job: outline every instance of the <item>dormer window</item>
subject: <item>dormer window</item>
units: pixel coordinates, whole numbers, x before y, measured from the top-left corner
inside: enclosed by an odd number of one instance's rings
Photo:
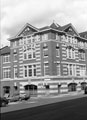
[[[72,32],[72,30],[73,29],[69,28],[69,32]]]

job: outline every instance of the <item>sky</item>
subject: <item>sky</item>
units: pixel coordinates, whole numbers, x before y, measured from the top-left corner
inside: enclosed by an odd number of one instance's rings
[[[1,11],[1,15],[0,19],[1,25],[0,45],[2,46],[7,45],[9,45],[8,38],[15,36],[26,23],[29,23],[34,26],[38,28],[48,25],[49,25],[54,21],[60,25],[62,26],[63,25],[70,23],[74,24],[73,25],[79,33],[80,32],[87,31],[87,0],[1,0],[1,5],[0,3]]]

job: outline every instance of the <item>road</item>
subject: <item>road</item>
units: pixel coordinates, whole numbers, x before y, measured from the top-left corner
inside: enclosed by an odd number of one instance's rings
[[[20,105],[21,109],[23,107],[23,109],[17,110],[18,111],[8,112],[3,112],[3,114],[1,116],[1,120],[49,120],[47,119],[52,120],[87,120],[87,96],[83,97],[79,96],[81,97],[76,98],[77,96],[68,97],[70,96],[67,97],[57,99],[59,98],[52,98],[42,99],[34,100],[38,102],[31,105],[31,104],[25,103],[20,104],[16,105],[16,106],[16,110],[18,106],[18,109]],[[15,105],[13,105],[8,108],[13,107],[15,106]],[[34,106],[32,107],[30,106],[34,105],[36,105]],[[62,102],[60,102],[60,99],[61,99]],[[36,103],[40,104],[37,106],[37,105],[38,104]],[[24,106],[25,106],[27,107],[24,108]],[[35,101],[31,102],[33,103]],[[52,102],[53,100],[55,102]],[[59,100],[58,102],[56,101]],[[65,102],[64,100],[65,98]],[[49,102],[50,100],[51,102]],[[42,104],[44,105],[41,105]]]

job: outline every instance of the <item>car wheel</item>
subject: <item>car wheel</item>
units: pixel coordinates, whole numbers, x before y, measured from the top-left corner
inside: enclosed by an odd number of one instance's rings
[[[5,107],[6,105],[6,103],[4,102],[2,102],[2,107]]]

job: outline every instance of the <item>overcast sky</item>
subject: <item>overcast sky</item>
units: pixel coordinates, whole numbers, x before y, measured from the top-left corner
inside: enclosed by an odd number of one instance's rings
[[[29,23],[36,27],[42,27],[46,25],[50,25],[53,21],[54,19],[58,24],[63,25],[70,23],[72,23],[77,30],[78,32],[87,31],[87,0],[1,0],[1,44],[5,45],[8,42],[7,39],[8,38],[16,35],[21,28],[27,23]]]

